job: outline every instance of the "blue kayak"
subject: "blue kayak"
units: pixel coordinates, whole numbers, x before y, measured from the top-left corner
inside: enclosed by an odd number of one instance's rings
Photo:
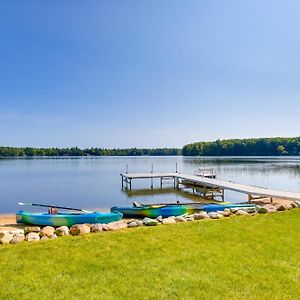
[[[183,204],[156,204],[127,207],[122,207],[116,206],[111,208],[111,212],[118,212],[122,213],[124,217],[131,218],[145,218],[143,217],[155,218],[159,216],[165,217],[174,216],[178,216],[184,214],[192,214],[201,211],[211,212],[222,211],[227,208],[232,209],[242,209],[253,208],[256,206],[252,204],[234,204],[230,203],[218,204],[219,203],[199,204],[200,203],[187,204],[181,203]]]
[[[35,225],[56,226],[67,226],[69,227],[75,224],[81,224],[88,223],[86,224],[102,223],[106,224],[112,222],[122,220],[123,214],[119,212],[111,212],[105,213],[101,212],[81,213],[71,213],[65,212],[67,213],[50,214],[45,212],[41,213],[37,213],[22,211],[18,211],[16,214],[17,223],[22,223]]]

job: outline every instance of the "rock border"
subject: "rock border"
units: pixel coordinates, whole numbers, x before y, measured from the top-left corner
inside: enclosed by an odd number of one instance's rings
[[[113,231],[122,230],[126,228],[133,228],[145,226],[152,226],[165,225],[202,220],[216,220],[232,216],[251,216],[261,214],[266,214],[284,211],[300,207],[300,201],[296,201],[289,205],[280,204],[278,205],[267,204],[263,205],[258,205],[254,208],[228,209],[227,208],[222,211],[212,212],[209,213],[202,211],[192,214],[186,214],[179,216],[171,216],[164,219],[161,215],[155,219],[146,217],[142,220],[138,219],[123,220],[106,224],[96,223],[98,224],[76,224],[70,227],[62,226],[55,228],[51,226],[46,226],[42,228],[38,226],[29,226],[16,230],[0,232],[0,244],[17,244],[24,241],[33,242],[55,239],[59,237],[71,235],[76,236],[80,236],[91,233],[97,233],[105,231]]]

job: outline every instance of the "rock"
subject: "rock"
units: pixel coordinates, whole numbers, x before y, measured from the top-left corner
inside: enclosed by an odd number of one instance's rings
[[[194,220],[208,219],[210,218],[208,214],[206,213],[208,212],[203,211],[202,212],[196,213],[194,215]]]
[[[266,208],[262,207],[258,207],[257,210],[258,213],[261,214],[267,214],[268,212],[268,210]]]
[[[292,208],[297,208],[298,206],[296,202],[292,202],[291,205]]]
[[[41,240],[46,240],[50,239],[46,236],[42,236],[40,240],[43,241]]]
[[[209,215],[210,219],[220,219],[221,217],[222,216],[215,212],[210,212],[209,214],[208,212],[208,217]]]
[[[292,209],[292,206],[288,204],[285,204],[284,206],[286,210],[288,210]]]
[[[286,209],[284,205],[276,205],[277,212],[278,211],[285,211]]]
[[[249,214],[245,211],[240,209],[241,210],[237,210],[235,214],[236,215],[241,215],[239,216],[243,215],[247,215]]]
[[[296,201],[294,203],[298,206],[296,207],[300,207],[300,201]]]
[[[109,226],[106,224],[102,224],[102,230],[105,231],[110,231],[111,230]]]
[[[217,211],[218,214],[224,216],[225,217],[229,217],[231,215],[231,211],[230,210],[228,211],[223,210],[225,211]]]
[[[131,220],[123,220],[128,224],[132,222],[135,222],[137,220],[133,219],[129,219]]]
[[[40,239],[39,233],[35,232],[30,232],[26,235],[25,239],[29,242],[34,241],[39,241]]]
[[[128,226],[126,222],[121,220],[121,221],[112,222],[107,224],[107,225],[110,229],[111,230],[119,230],[127,228]]]
[[[0,232],[0,244],[6,244],[10,243],[10,242],[13,238],[14,234],[7,232]]]
[[[162,224],[166,225],[167,224],[175,224],[176,222],[174,217],[167,217],[169,218],[165,218],[162,220]]]
[[[186,218],[187,223],[188,222],[193,221],[195,220],[193,216],[189,216],[187,217]]]
[[[155,219],[159,222],[162,222],[163,221],[163,217],[161,216],[159,216]]]
[[[69,235],[69,228],[66,226],[61,226],[57,228],[56,227],[55,234],[58,236],[65,236]]]
[[[31,226],[29,227],[25,227],[24,230],[24,234],[26,235],[31,232],[34,232],[39,233],[41,229],[39,228],[41,227],[35,226]]]
[[[16,244],[21,242],[25,240],[25,235],[22,233],[18,233],[14,234],[14,235],[11,241],[9,242],[12,244]]]
[[[55,233],[48,238],[50,239],[57,239],[57,235]]]
[[[176,222],[186,222],[187,220],[182,216],[178,216],[174,218]]]
[[[262,207],[266,209],[268,213],[272,213],[277,211],[276,207],[274,205],[270,204],[264,204],[266,205],[262,205],[264,206]]]
[[[103,224],[97,223],[95,224],[93,224],[90,228],[91,232],[95,233],[100,232],[104,231],[103,230]]]
[[[137,221],[136,222],[138,227],[143,226],[144,225],[143,221],[139,220]]]
[[[51,226],[47,226],[43,228],[42,228],[39,234],[40,234],[41,238],[42,237],[44,236],[49,237],[54,234],[55,230],[55,228]]]
[[[128,228],[133,228],[139,226],[136,224],[138,223],[134,221],[128,224]]]
[[[147,226],[156,226],[158,224],[158,220],[152,219],[147,217],[143,219],[143,224]]]
[[[84,224],[77,224],[73,225],[70,229],[70,234],[73,235],[83,235],[89,233],[90,233],[90,229],[89,226],[88,226]]]

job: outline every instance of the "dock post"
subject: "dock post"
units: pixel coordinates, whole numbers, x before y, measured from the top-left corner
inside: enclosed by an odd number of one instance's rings
[[[203,192],[203,196],[205,199],[206,195],[206,186],[204,184]]]
[[[253,199],[251,194],[248,194],[248,201],[250,204],[252,199]]]
[[[132,178],[131,180],[131,177],[129,183],[130,189],[130,191],[132,187],[131,182]]]
[[[176,173],[178,173],[178,163],[176,163]]]
[[[222,202],[226,201],[225,200],[225,194],[224,196],[225,190],[223,189],[221,189],[221,192]]]
[[[124,182],[123,175],[121,175],[122,183],[122,191],[124,187]]]
[[[151,189],[153,189],[153,177],[151,177]],[[153,172],[153,165],[152,163],[151,170],[151,175]]]
[[[163,177],[161,177],[160,180],[160,186],[162,189],[163,183]]]

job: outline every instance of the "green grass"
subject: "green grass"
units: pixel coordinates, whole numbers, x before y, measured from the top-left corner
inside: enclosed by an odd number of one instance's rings
[[[0,299],[203,299],[296,299],[300,294],[300,209],[286,212],[249,217],[235,217],[213,221],[200,221],[155,227],[147,227],[95,234],[79,237],[65,237],[50,241],[31,243],[24,243],[17,245],[0,246]]]

